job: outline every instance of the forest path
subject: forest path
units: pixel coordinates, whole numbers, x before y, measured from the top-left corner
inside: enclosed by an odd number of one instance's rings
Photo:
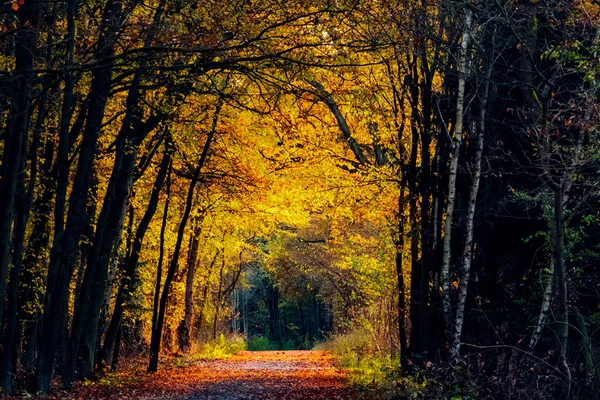
[[[213,360],[200,362],[197,368],[205,369],[215,376],[214,380],[198,382],[198,386],[187,396],[177,398],[188,400],[239,400],[272,399],[284,400],[291,399],[352,399],[349,389],[345,386],[345,372],[333,366],[333,358],[325,351],[264,351],[262,352],[243,352],[226,360]]]
[[[50,395],[42,398],[47,400],[62,399],[76,400],[91,399],[156,400],[350,400],[357,399],[347,384],[347,372],[334,366],[334,358],[327,351],[273,351],[251,352],[247,351],[224,359],[181,360],[181,366],[173,366],[174,359],[169,360],[170,367],[163,366],[154,374],[145,373],[145,364],[132,368],[124,368],[92,382],[80,382],[73,391],[54,390]]]

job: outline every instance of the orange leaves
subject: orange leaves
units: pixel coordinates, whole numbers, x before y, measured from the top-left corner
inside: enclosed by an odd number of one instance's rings
[[[13,1],[11,5],[11,9],[16,12],[19,10],[20,6],[23,6],[25,2],[25,0],[20,0],[16,1]]]
[[[237,398],[241,396],[251,398],[286,400],[293,399],[353,399],[345,384],[346,374],[333,366],[333,358],[325,351],[274,351],[272,352],[243,352],[228,359],[216,360],[198,360],[190,367],[163,369],[151,376],[140,370],[120,372],[94,383],[83,384],[72,393],[55,393],[51,398],[85,399],[89,398],[102,399],[156,399],[179,398]]]

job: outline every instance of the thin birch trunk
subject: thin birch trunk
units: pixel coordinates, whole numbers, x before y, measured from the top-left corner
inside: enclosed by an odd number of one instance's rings
[[[546,322],[552,299],[552,293],[553,291],[555,263],[554,258],[552,258],[549,265],[543,298],[537,323],[528,345],[528,351],[532,352],[536,346],[541,336],[541,333]]]
[[[557,325],[556,330],[558,338],[558,367],[564,376],[564,383],[560,395],[560,399],[569,400],[571,389],[571,374],[567,359],[568,337],[569,322],[568,317],[568,300],[567,273],[565,259],[565,229],[564,206],[565,202],[563,200],[566,196],[563,190],[564,184],[555,194],[555,232],[554,239],[555,277],[557,284],[558,295],[557,300]]]
[[[475,158],[473,166],[473,177],[467,212],[466,233],[462,261],[462,272],[459,287],[459,293],[451,351],[452,362],[457,363],[460,355],[461,337],[464,321],[467,293],[470,276],[473,255],[474,219],[476,208],[476,204],[481,174],[481,169],[485,130],[487,106],[489,94],[490,79],[493,68],[493,61],[488,67],[486,72],[483,92],[481,98],[479,109],[479,120],[473,126],[476,136],[476,149]],[[494,47],[492,37],[492,48]]]
[[[472,13],[470,9],[466,7],[465,11],[463,32],[460,50],[458,71],[459,75],[456,111],[455,134],[453,139],[454,143],[450,166],[447,203],[445,226],[444,225],[443,256],[441,273],[442,289],[442,298],[444,317],[446,325],[448,338],[453,336],[451,330],[453,326],[450,293],[450,270],[453,215],[455,205],[457,173],[464,119],[464,105],[466,77],[468,73],[467,53],[470,40],[470,32],[472,20]]]

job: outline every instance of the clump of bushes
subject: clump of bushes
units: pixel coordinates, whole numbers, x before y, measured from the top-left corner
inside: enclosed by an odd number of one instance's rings
[[[247,347],[249,351],[259,351],[276,350],[273,343],[270,342],[268,338],[261,336],[255,336],[257,337],[252,337],[248,339],[247,343]]]
[[[264,351],[287,350],[294,350],[298,348],[297,344],[292,340],[285,340],[280,347],[280,345],[271,341],[267,337],[261,336],[256,336],[248,339],[247,344],[247,349],[250,351]]]
[[[318,346],[318,349],[328,350],[335,356],[339,365],[344,368],[350,370],[350,378],[353,384],[360,386],[376,386],[380,387],[392,385],[397,373],[397,362],[389,356],[389,352],[380,350],[376,344],[372,336],[368,330],[359,328],[342,335],[334,336],[328,341]]]
[[[327,341],[317,346],[316,349],[330,351],[336,359],[339,366],[350,372],[349,380],[356,390],[359,398],[393,399],[399,396],[403,398],[420,398],[425,388],[426,380],[422,379],[418,380],[413,377],[401,377],[400,372],[400,359],[390,357],[390,350],[381,345],[370,331],[365,328],[356,328],[350,332],[332,337]]]
[[[203,345],[199,355],[200,358],[223,358],[234,355],[246,350],[247,346],[243,337],[239,335],[226,336],[222,334],[214,341]]]

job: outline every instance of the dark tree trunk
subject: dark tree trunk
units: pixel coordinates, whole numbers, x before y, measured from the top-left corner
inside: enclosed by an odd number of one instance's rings
[[[178,343],[180,350],[184,353],[188,353],[191,347],[190,338],[190,332],[192,323],[193,309],[193,289],[194,279],[197,263],[198,256],[199,242],[202,224],[202,216],[198,216],[196,221],[194,221],[194,228],[191,237],[189,253],[187,263],[185,302],[185,314],[178,328]]]
[[[19,177],[19,171],[22,165],[23,149],[27,142],[27,136],[30,113],[31,94],[34,74],[29,71],[33,69],[38,43],[38,25],[40,20],[41,6],[41,1],[29,1],[20,7],[17,13],[18,25],[24,27],[16,33],[15,50],[15,66],[11,81],[10,96],[10,107],[6,127],[0,175],[0,322],[4,321],[3,316],[6,284],[8,276],[8,269],[11,257],[11,230],[13,219],[13,209]]]
[[[162,330],[164,323],[166,308],[172,280],[178,268],[178,260],[187,223],[192,209],[195,187],[200,175],[202,168],[207,160],[208,152],[216,130],[218,119],[222,105],[221,99],[219,98],[211,126],[197,166],[189,186],[184,212],[180,222],[175,246],[161,295],[159,308],[154,310],[155,317],[153,318],[156,322],[151,336],[150,353],[148,372],[156,372],[158,367],[158,360],[159,356]]]
[[[116,340],[121,327],[122,319],[125,308],[130,301],[135,288],[134,284],[138,266],[140,253],[142,246],[144,237],[157,208],[160,192],[161,191],[171,163],[171,150],[167,148],[161,162],[147,208],[137,229],[132,247],[117,296],[110,324],[107,331],[101,356],[99,363],[107,364],[111,353],[114,346],[119,346],[119,342]]]
[[[53,138],[48,138],[44,147],[43,154],[44,161],[41,166],[40,180],[43,187],[42,194],[34,201],[33,222],[24,255],[22,275],[21,280],[22,284],[19,290],[19,302],[18,331],[23,333],[20,338],[21,342],[18,347],[22,350],[22,361],[28,370],[35,368],[34,360],[37,349],[37,334],[40,312],[40,305],[44,300],[38,298],[34,286],[40,284],[43,280],[46,259],[42,256],[48,250],[50,235],[49,224],[51,209],[51,203],[54,193],[52,179],[55,175],[55,170],[53,162],[55,148]],[[32,306],[34,311],[31,313],[26,310],[27,306]]]
[[[300,328],[302,340],[302,345],[305,346],[303,345],[307,342],[306,331],[305,322],[304,311],[301,300],[297,300],[297,303],[300,320]]]
[[[0,364],[0,382],[4,393],[10,394],[12,390],[11,378],[15,371],[13,361],[19,359],[14,357],[16,350],[15,345],[16,341],[18,308],[19,304],[18,297],[22,263],[23,259],[23,251],[27,222],[29,218],[37,176],[38,165],[37,156],[37,148],[39,144],[40,131],[45,117],[44,106],[42,103],[37,120],[29,151],[31,163],[29,182],[26,189],[25,184],[27,152],[27,135],[22,136],[24,141],[22,147],[21,164],[19,170],[16,192],[15,216],[13,237],[12,268],[10,272],[10,278],[7,296],[7,307],[6,323],[2,345],[2,360]]]
[[[76,366],[78,379],[89,377],[93,371],[94,359],[100,313],[103,302],[108,276],[108,266],[113,249],[120,231],[119,227],[126,209],[125,205],[131,190],[136,158],[139,145],[143,139],[159,122],[157,117],[150,116],[148,121],[141,126],[134,116],[130,114],[129,118],[125,117],[122,130],[119,135],[122,140],[118,140],[116,158],[112,173],[97,223],[93,246],[89,257],[82,287],[81,295],[74,313],[70,343],[68,347],[67,359],[63,376],[63,383],[66,388],[71,387]],[[134,99],[127,98],[133,114],[133,109],[137,107],[137,92]]]
[[[269,283],[267,287],[267,297],[269,316],[269,329],[270,339],[272,343],[276,343],[281,349],[282,345],[282,340],[281,336],[279,318],[279,292],[278,288]]]
[[[170,201],[171,175],[172,171],[172,163],[167,174],[165,203],[163,213],[159,238],[159,258],[157,267],[157,271],[153,303],[152,328],[151,330],[154,331],[156,327],[156,318],[158,314],[160,296],[163,270],[165,247],[164,249],[166,228],[168,220],[168,216]]]
[[[215,313],[213,318],[212,337],[213,341],[215,341],[217,337],[217,330],[220,310],[222,299],[223,289],[222,291],[223,281],[223,274],[225,266],[225,249],[223,249],[223,254],[221,267],[219,271],[219,283],[216,295],[215,304]]]
[[[109,61],[93,71],[89,97],[89,107],[81,145],[79,152],[79,160],[69,203],[67,221],[64,232],[62,228],[64,217],[64,199],[58,197],[61,190],[57,190],[57,197],[55,208],[55,239],[51,253],[44,307],[43,334],[38,364],[36,381],[38,389],[43,393],[47,393],[52,376],[54,357],[62,332],[63,323],[57,316],[62,314],[68,301],[68,292],[81,236],[87,221],[86,208],[89,189],[91,182],[98,137],[110,88],[110,82],[112,74],[113,62]],[[109,60],[114,53],[114,47],[116,40],[116,33],[120,26],[123,17],[121,1],[108,0],[104,9],[95,59],[100,60]]]
[[[428,350],[429,339],[430,273],[435,262],[432,241],[432,214],[430,197],[432,192],[431,181],[431,152],[430,148],[432,139],[431,134],[432,106],[432,82],[435,70],[429,67],[425,49],[423,49],[421,62],[422,68],[421,97],[422,105],[422,121],[420,134],[421,144],[421,172],[419,182],[419,191],[421,198],[421,207],[420,211],[421,219],[420,227],[421,245],[421,252],[419,284],[420,325],[419,340],[420,353]]]
[[[408,356],[408,348],[406,327],[405,323],[406,319],[406,304],[405,283],[403,269],[403,258],[405,242],[405,219],[404,215],[405,199],[405,188],[406,180],[402,179],[400,187],[398,205],[398,228],[396,242],[396,249],[395,262],[398,290],[398,330],[400,345],[400,354],[401,366],[403,369],[407,366]]]
[[[98,339],[98,324],[108,277],[108,264],[120,230],[118,226],[126,209],[125,206],[133,184],[133,178],[139,147],[144,139],[160,123],[161,117],[151,114],[146,121],[142,122],[143,112],[139,105],[144,95],[140,88],[142,71],[148,62],[148,54],[142,60],[140,67],[134,76],[126,101],[126,112],[116,142],[116,155],[115,162],[100,214],[96,226],[96,232],[84,278],[82,296],[74,313],[71,336],[63,378],[63,383],[67,388],[72,385],[76,364],[79,364],[78,375],[80,379],[88,377],[92,374]],[[160,22],[166,0],[162,0],[157,7],[150,33],[145,40],[145,48],[150,47],[154,31]]]
[[[123,328],[122,324],[121,324],[118,329],[117,335],[116,336],[113,354],[111,366],[111,371],[116,371],[118,366],[120,356],[121,348],[121,343]]]
[[[208,297],[208,293],[210,286],[210,278],[212,274],[213,269],[219,254],[220,254],[220,249],[217,250],[208,268],[204,285],[202,292],[202,295],[200,303],[200,308],[197,319],[196,327],[199,339],[202,331],[202,324],[204,320],[204,311]]]
[[[567,279],[567,272],[565,260],[565,240],[564,191],[564,184],[555,191],[554,212],[554,224],[555,222],[554,239],[555,282],[556,280],[558,295],[556,300],[557,306],[557,324],[556,329],[557,333],[558,353],[558,367],[564,376],[564,382],[561,389],[560,398],[565,400],[569,399],[571,388],[571,374],[567,359],[569,321],[568,320],[568,302]]]
[[[411,242],[411,274],[410,287],[411,289],[410,298],[411,339],[410,354],[418,354],[422,352],[421,323],[422,305],[420,301],[422,296],[421,292],[422,284],[421,282],[423,275],[421,270],[423,266],[419,261],[420,233],[418,222],[418,209],[417,202],[418,198],[417,179],[418,181],[417,171],[419,139],[419,135],[417,122],[421,119],[419,107],[419,88],[418,84],[417,59],[412,59],[411,64],[410,90],[411,96],[411,113],[413,122],[411,125],[411,145],[410,156],[407,174],[407,182],[409,190],[409,222],[410,230],[409,235]]]
[[[316,343],[321,340],[320,321],[320,305],[317,297],[314,294],[313,299],[314,320],[315,338]],[[282,349],[283,347],[282,338],[281,325],[280,323],[278,327],[279,333],[279,344]],[[287,324],[283,325],[286,326]],[[279,314],[279,312],[276,313]]]

